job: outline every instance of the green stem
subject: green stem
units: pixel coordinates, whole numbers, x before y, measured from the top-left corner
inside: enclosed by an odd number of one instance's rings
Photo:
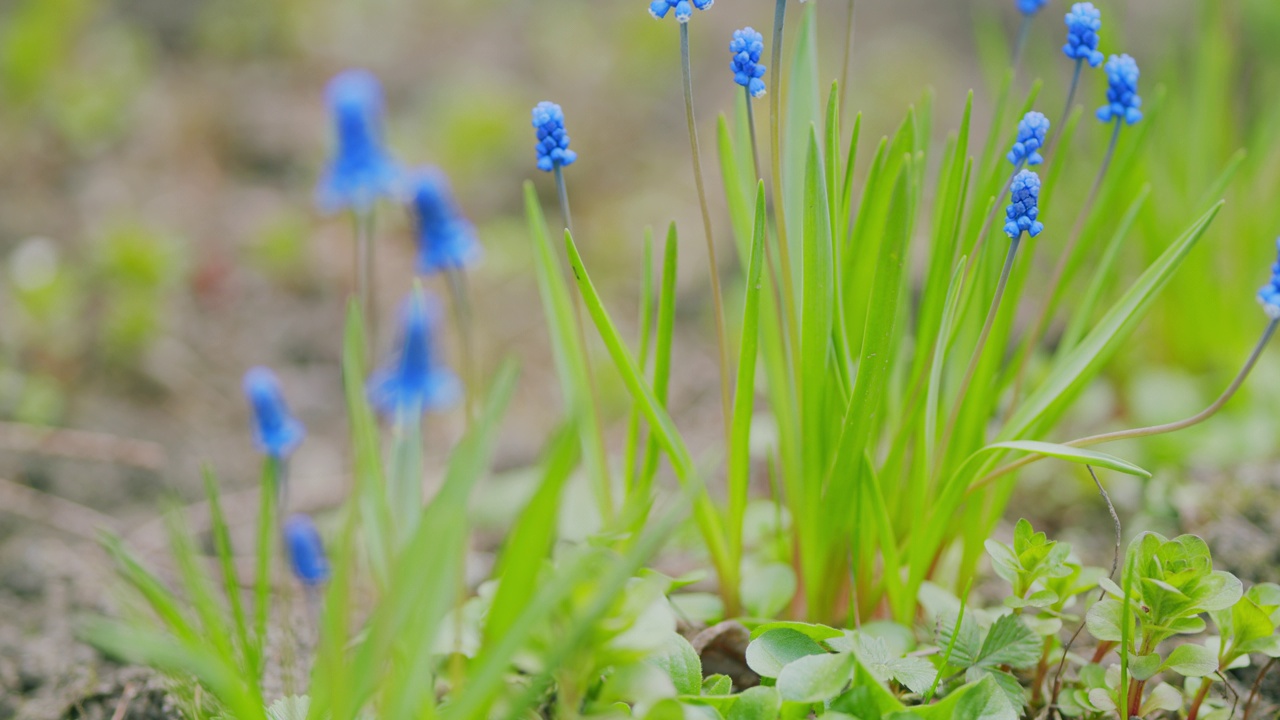
[[[992,302],[963,380],[960,386],[951,415],[940,446],[940,458],[945,457],[969,387],[975,374],[998,313],[1000,304],[1007,285],[1022,235],[1011,240]]]
[[[1280,321],[1274,318],[1269,323],[1245,364],[1224,392],[1212,403],[1199,413],[1179,421],[1088,436],[1069,441],[1063,444],[1072,447],[1084,447],[1121,440],[1141,438],[1182,430],[1204,422],[1222,409],[1238,391],[1258,361],[1262,352],[1274,334]],[[1042,455],[1029,455],[993,471],[973,484],[967,492],[972,493],[1001,477],[1044,458]]]
[[[374,212],[370,210],[354,213],[355,231],[355,264],[357,295],[367,330],[366,345],[367,359],[372,361],[373,351],[376,341],[376,323],[377,313],[372,289],[375,259],[375,251],[373,239],[374,231]]]
[[[269,602],[271,586],[271,558],[275,545],[278,509],[276,505],[285,480],[282,460],[268,456],[264,461],[260,486],[260,502],[255,581],[255,610],[254,615],[255,649],[253,656],[256,660],[255,675],[260,681],[263,676],[266,660],[267,627],[269,616]]]
[[[1019,28],[1016,38],[1014,52],[1011,64],[1016,77],[1027,41],[1032,21],[1032,15],[1024,15]]]
[[[856,0],[849,0],[848,6],[846,38],[839,89],[840,93],[840,108],[842,112],[846,107],[847,90],[849,82],[849,77],[855,33],[855,18]]]
[[[1024,343],[1024,347],[1015,378],[1014,389],[1010,404],[1011,408],[1015,406],[1020,396],[1030,357],[1041,340],[1056,307],[1055,297],[1064,281],[1071,258],[1078,243],[1086,220],[1091,212],[1114,155],[1122,126],[1121,121],[1117,118],[1108,148],[1086,201],[1078,214],[1070,236],[1059,257],[1047,288],[1045,303]]]
[[[1042,154],[1045,158],[1049,158],[1069,118],[1082,73],[1083,59],[1076,59],[1072,80],[1067,97],[1066,104],[1059,123],[1051,128],[1047,146]]]
[[[781,156],[781,103],[783,89],[781,85],[782,54],[787,0],[776,0],[771,56],[770,129],[771,183],[781,279],[781,288],[784,299],[784,323],[787,329],[791,356],[795,357],[799,351],[798,316],[796,311],[794,285],[786,223],[783,189],[783,170]]]
[[[461,345],[460,354],[460,363],[465,396],[465,410],[468,429],[474,422],[479,399],[482,395],[480,384],[481,373],[478,366],[472,320],[473,316],[465,270],[461,268],[446,270],[446,275],[455,315],[455,321]]]
[[[685,103],[695,182],[702,214],[708,258],[712,300],[715,319],[717,339],[722,410],[726,442],[729,435],[729,422],[732,412],[732,407],[728,352],[723,305],[712,225],[701,163],[695,115],[694,111],[688,23],[681,23],[680,28],[681,52]]]
[[[761,171],[759,157],[757,149],[757,135],[753,107],[753,100],[749,88],[744,87],[743,89],[746,105],[746,114],[748,123],[749,139],[756,181],[763,179]]]
[[[392,464],[390,475],[390,492],[389,503],[395,516],[397,547],[389,548],[388,567],[400,549],[414,533],[423,502],[422,480],[423,475],[422,416],[416,409],[400,414],[395,424],[394,433]]]
[[[571,293],[574,310],[575,322],[583,357],[583,364],[586,370],[589,401],[595,409],[592,415],[594,425],[593,438],[600,461],[600,467],[596,469],[596,499],[602,522],[607,526],[612,521],[614,514],[614,505],[612,495],[612,481],[610,476],[607,449],[605,444],[598,392],[586,333],[580,293]],[[567,187],[562,167],[558,165],[554,168],[554,174],[562,217],[566,229],[570,235],[575,237]]]

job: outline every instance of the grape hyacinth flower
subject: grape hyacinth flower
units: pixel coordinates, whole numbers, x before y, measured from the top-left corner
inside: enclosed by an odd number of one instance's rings
[[[365,214],[379,197],[396,195],[402,173],[383,145],[383,100],[381,88],[375,76],[365,70],[348,70],[337,75],[327,84],[326,95],[334,123],[336,140],[335,153],[316,187],[316,202],[323,211],[328,212],[350,209],[358,214]]]
[[[284,537],[286,550],[292,571],[301,583],[309,588],[313,588],[328,580],[331,572],[320,535],[311,519],[305,515],[297,514],[289,517],[284,524]]]
[[[1271,267],[1272,275],[1270,281],[1258,292],[1258,299],[1267,315],[1273,320],[1280,320],[1280,257]],[[1277,238],[1277,251],[1280,256],[1280,238]]]
[[[1123,121],[1130,126],[1142,120],[1141,99],[1137,93],[1137,85],[1140,74],[1136,61],[1128,55],[1113,55],[1106,64],[1105,69],[1109,82],[1107,97],[1108,104],[1098,109],[1097,118],[1102,122]]]
[[[285,402],[276,374],[264,367],[255,367],[247,372],[243,380],[243,388],[252,408],[254,418],[253,431],[256,448],[265,455],[276,460],[286,459],[297,447],[305,436],[305,427],[291,415]]]
[[[766,85],[762,78],[766,72],[766,67],[760,63],[763,47],[763,35],[749,26],[743,29],[734,31],[729,48],[733,56],[731,66],[735,83],[747,89],[751,97],[756,98],[762,97],[766,92]]]
[[[1007,157],[1008,161],[1018,168],[1024,165],[1036,166],[1042,164],[1044,159],[1038,151],[1045,145],[1045,139],[1050,127],[1050,123],[1047,117],[1038,111],[1032,111],[1027,113],[1018,125],[1015,142]]]
[[[1024,232],[1035,238],[1044,230],[1043,224],[1037,220],[1038,212],[1038,201],[1041,183],[1038,175],[1034,172],[1024,169],[1015,176],[1011,185],[1012,201],[1007,210],[1007,222],[1004,228],[1006,234],[1012,239],[1019,239]]]
[[[416,416],[426,411],[444,408],[456,401],[460,393],[459,382],[448,369],[438,364],[435,354],[432,314],[422,288],[415,288],[406,302],[401,313],[402,326],[397,357],[388,365],[374,374],[368,388],[371,402],[382,414],[395,418]]]
[[[415,171],[408,181],[408,191],[411,196],[411,210],[418,238],[417,272],[425,275],[439,272],[460,270],[473,263],[479,258],[480,252],[473,225],[462,215],[453,197],[447,177],[437,168],[422,168]]]
[[[1023,15],[1030,16],[1036,14],[1048,3],[1048,0],[1017,0],[1017,8]]]
[[[692,11],[695,7],[699,10],[707,10],[714,4],[714,0],[652,0],[649,7],[650,14],[657,19],[664,19],[671,10],[675,10],[675,19],[682,24],[688,23],[692,16]]]
[[[537,132],[537,167],[544,172],[551,172],[555,169],[573,164],[577,158],[576,153],[569,149],[570,139],[565,130],[565,120],[562,108],[556,103],[544,101],[535,106],[532,112],[532,124]]]
[[[1074,3],[1064,19],[1068,30],[1067,44],[1063,48],[1064,55],[1074,60],[1087,62],[1090,66],[1095,68],[1102,64],[1105,56],[1097,50],[1101,25],[1101,12],[1090,2]]]

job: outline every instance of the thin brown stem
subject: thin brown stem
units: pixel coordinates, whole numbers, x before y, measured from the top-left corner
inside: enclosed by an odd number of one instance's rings
[[[1243,716],[1243,720],[1249,720],[1256,700],[1259,694],[1263,680],[1277,662],[1277,658],[1271,658],[1260,670],[1251,687],[1250,693],[1246,702]]]
[[[729,435],[729,422],[732,415],[732,397],[727,340],[719,272],[710,214],[700,156],[700,149],[694,112],[688,23],[681,23],[680,28],[681,52],[686,112],[695,180],[702,215],[708,259],[713,309],[716,327],[722,410],[726,442]]]

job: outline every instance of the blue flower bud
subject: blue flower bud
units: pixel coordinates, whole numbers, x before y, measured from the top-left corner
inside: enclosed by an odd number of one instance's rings
[[[1143,116],[1140,108],[1142,102],[1136,91],[1140,73],[1135,60],[1126,54],[1119,56],[1113,55],[1106,64],[1105,69],[1109,82],[1107,93],[1108,104],[1098,109],[1097,116],[1103,123],[1122,120],[1127,124],[1132,125],[1140,121]]]
[[[766,91],[766,85],[762,79],[766,72],[766,67],[760,63],[764,46],[762,34],[749,27],[734,31],[729,48],[733,56],[731,66],[735,83],[748,89],[752,98],[762,97]]]
[[[1270,281],[1258,292],[1258,298],[1268,316],[1273,320],[1280,320],[1280,258],[1271,267],[1272,275]],[[1280,238],[1277,238],[1277,251],[1280,256]]]
[[[433,317],[422,288],[415,288],[402,308],[399,346],[393,361],[374,374],[369,383],[368,389],[371,403],[384,415],[397,418],[443,408],[455,403],[460,394],[459,382],[448,369],[438,364],[435,354],[433,331]]]
[[[303,584],[309,587],[317,586],[329,579],[330,569],[321,538],[312,520],[306,515],[297,514],[289,517],[284,524],[284,534],[285,546],[292,571]]]
[[[420,168],[410,175],[408,190],[411,194],[411,209],[418,235],[418,272],[425,275],[443,271],[460,270],[479,259],[480,247],[476,240],[474,227],[461,213],[455,202],[446,176],[437,168]]]
[[[327,86],[326,95],[335,128],[336,143],[335,152],[316,189],[316,202],[323,211],[328,212],[350,209],[358,213],[367,212],[379,197],[396,195],[402,173],[383,145],[383,100],[380,85],[371,73],[361,70],[348,70],[334,77]]]
[[[1048,0],[1017,0],[1017,7],[1020,12],[1028,16],[1038,13],[1048,2]]]
[[[1039,176],[1035,172],[1024,169],[1015,176],[1011,185],[1011,197],[1012,201],[1007,210],[1007,222],[1004,229],[1010,239],[1017,239],[1025,232],[1034,237],[1041,233],[1045,227],[1037,220],[1038,212],[1038,202],[1041,184]]]
[[[291,415],[283,397],[277,377],[272,371],[264,367],[254,367],[246,373],[243,380],[243,390],[250,403],[254,418],[253,433],[256,448],[263,454],[276,459],[284,459],[294,451],[306,435],[304,426]]]
[[[714,4],[714,0],[652,0],[649,9],[650,14],[657,19],[664,19],[670,11],[674,9],[676,20],[681,24],[689,22],[692,16],[693,7],[699,10],[707,10]]]
[[[1071,11],[1066,14],[1065,20],[1068,31],[1067,43],[1063,48],[1064,55],[1074,60],[1085,61],[1092,67],[1097,67],[1103,62],[1104,56],[1097,49],[1099,41],[1098,34],[1102,25],[1100,12],[1090,1],[1073,4]]]
[[[545,101],[535,106],[532,112],[532,123],[537,135],[537,165],[540,170],[550,172],[557,168],[573,164],[577,157],[576,153],[569,149],[570,139],[566,132],[564,114],[560,105]]]
[[[1050,127],[1050,123],[1046,116],[1036,110],[1027,113],[1018,125],[1016,140],[1006,159],[1018,168],[1024,164],[1034,166],[1043,163],[1043,158],[1038,151],[1044,146],[1045,138]]]

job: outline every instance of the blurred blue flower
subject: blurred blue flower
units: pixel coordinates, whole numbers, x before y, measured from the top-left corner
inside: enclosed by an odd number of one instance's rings
[[[401,179],[401,171],[383,145],[383,100],[381,88],[375,76],[365,70],[347,70],[334,77],[326,87],[326,95],[334,123],[336,144],[335,151],[316,188],[316,202],[323,212],[336,212],[345,208],[360,213],[368,211],[379,197],[396,195]]]
[[[670,11],[674,9],[676,20],[680,23],[686,23],[692,18],[692,11],[695,7],[700,10],[707,10],[714,4],[714,0],[652,0],[649,9],[650,14],[657,19],[664,19]]]
[[[329,579],[330,569],[321,538],[311,518],[305,515],[294,514],[287,519],[284,526],[284,537],[286,550],[293,574],[306,586],[314,587]]]
[[[390,417],[412,416],[430,410],[442,409],[455,402],[460,394],[459,382],[448,369],[438,364],[435,354],[432,313],[423,290],[419,287],[414,289],[402,308],[400,338],[396,356],[389,364],[374,374],[369,383],[368,389],[371,403],[383,414]]]
[[[1043,163],[1043,158],[1038,151],[1044,146],[1045,138],[1050,126],[1048,118],[1040,112],[1032,111],[1026,114],[1018,124],[1016,140],[1006,159],[1018,168],[1024,164],[1034,166]]]
[[[1024,169],[1015,176],[1011,185],[1011,197],[1012,201],[1007,210],[1007,221],[1004,230],[1011,239],[1017,239],[1024,231],[1034,238],[1044,230],[1043,224],[1037,220],[1038,212],[1038,201],[1041,183],[1039,177],[1035,172]]]
[[[1038,13],[1048,2],[1048,0],[1017,0],[1017,8],[1022,13],[1029,16]]]
[[[766,72],[766,67],[760,63],[763,47],[763,35],[749,26],[743,29],[734,31],[729,48],[733,56],[731,66],[735,83],[748,89],[752,98],[762,97],[766,91],[766,85],[762,79]]]
[[[577,154],[569,149],[570,139],[565,130],[565,120],[562,108],[558,104],[544,101],[537,104],[532,111],[532,125],[536,129],[537,141],[537,165],[540,170],[550,172],[559,167],[571,165],[577,160]]]
[[[425,274],[461,269],[475,262],[480,257],[480,247],[477,242],[474,227],[461,213],[454,200],[447,177],[437,168],[420,168],[412,173],[408,181],[408,190],[411,195],[411,208],[418,236],[418,273]]]
[[[291,415],[283,397],[277,377],[272,371],[264,367],[254,367],[246,373],[243,380],[243,390],[250,403],[254,417],[253,432],[255,444],[260,452],[275,459],[284,459],[294,451],[306,435],[305,427]]]
[[[1080,61],[1086,61],[1092,67],[1097,67],[1102,64],[1104,57],[1097,49],[1099,41],[1098,33],[1102,25],[1100,12],[1090,1],[1073,4],[1071,11],[1066,14],[1065,20],[1068,31],[1067,43],[1062,50],[1068,58]]]
[[[1280,258],[1271,267],[1272,275],[1270,281],[1258,292],[1258,298],[1268,316],[1273,320],[1280,320]],[[1280,256],[1280,238],[1277,238],[1277,251]]]
[[[1137,85],[1140,74],[1136,61],[1128,54],[1118,56],[1114,55],[1107,61],[1105,69],[1109,82],[1107,93],[1108,104],[1098,109],[1097,116],[1103,123],[1122,120],[1130,126],[1142,120],[1141,99],[1137,93]]]

